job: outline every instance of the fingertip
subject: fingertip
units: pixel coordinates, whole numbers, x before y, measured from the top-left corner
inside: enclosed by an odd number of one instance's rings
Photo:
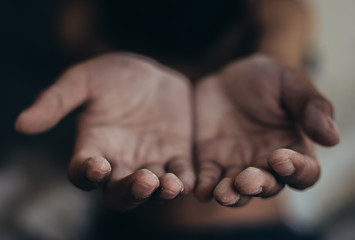
[[[72,184],[81,189],[87,191],[95,189],[108,180],[111,173],[111,166],[109,162],[104,158],[100,156],[94,156],[96,157],[82,158],[73,158],[69,165],[67,174],[69,179]]]
[[[105,158],[101,157],[92,157],[87,160],[86,165],[85,175],[88,180],[94,183],[100,184],[101,183],[108,179],[111,172],[111,166],[110,164]]]
[[[266,198],[271,197],[275,195],[281,191],[284,185],[284,184],[278,182],[274,175],[270,171],[266,169],[253,167],[249,167],[243,171],[235,178],[234,185],[238,192],[244,196],[252,196]]]
[[[53,113],[41,112],[40,112],[36,109],[32,107],[29,108],[20,113],[15,122],[15,130],[21,133],[31,135],[41,133],[46,131],[53,127],[57,122],[52,119],[50,115]]]
[[[307,155],[301,154],[292,150],[288,149],[279,149],[271,154],[268,160],[269,165],[279,177],[280,181],[281,181],[293,188],[302,190],[308,188],[316,183],[320,176],[321,171],[320,166],[317,159],[311,157]]]
[[[131,187],[132,194],[135,198],[139,200],[141,199],[145,199],[151,196],[155,190],[159,187],[160,183],[160,182],[157,176],[152,172],[146,169],[143,169],[139,170],[134,174],[132,188]]]
[[[22,118],[23,112],[21,112],[17,117],[15,121],[15,125],[14,126],[16,131],[22,133],[24,133],[22,126],[23,124],[23,116]]]
[[[322,100],[317,99],[317,100],[310,101],[307,105],[304,111],[304,117],[302,120],[302,125],[303,129],[310,138],[316,142],[324,146],[330,147],[339,144],[340,138],[338,128],[332,116],[333,109],[331,105],[327,100],[321,99]]]
[[[234,186],[241,194],[248,195],[252,195],[250,196],[261,194],[263,191],[263,186],[262,188],[264,178],[263,173],[260,169],[253,167],[249,167],[243,171],[235,178],[234,182]]]
[[[157,176],[149,170],[145,169],[141,169],[137,171],[132,173],[130,168],[125,169],[126,167],[124,164],[119,167],[115,166],[115,167],[112,171],[112,175],[105,186],[103,190],[103,198],[106,204],[111,208],[121,212],[125,212],[134,209],[148,200],[159,186],[159,180]]]
[[[334,121],[329,115],[327,119],[328,125],[326,133],[325,141],[323,143],[324,146],[328,146],[329,147],[337,145],[340,141],[340,137],[339,132],[337,125]]]
[[[172,173],[176,175],[181,181],[183,184],[183,188],[182,194],[187,194],[191,192],[194,189],[196,181],[196,177],[192,163],[192,161],[187,158],[175,158],[170,161],[167,165],[167,171]]]
[[[278,149],[271,153],[268,159],[268,163],[271,168],[280,176],[282,177],[286,177],[290,176],[294,174],[296,170],[296,168],[291,160],[292,157],[299,157],[300,154],[292,150],[288,149]]]
[[[225,206],[233,206],[237,204],[241,198],[240,194],[235,191],[233,185],[233,179],[231,178],[223,178],[219,183],[214,190],[213,195],[216,201],[222,205]]]
[[[26,134],[34,134],[37,132],[36,129],[34,129],[30,127],[29,126],[33,125],[30,120],[31,120],[28,116],[28,112],[29,111],[25,110],[24,111],[20,113],[15,122],[15,130],[18,132]]]
[[[173,199],[184,190],[184,186],[180,179],[175,175],[171,173],[167,173],[160,178],[160,184],[161,188],[159,194],[160,199],[169,200]]]

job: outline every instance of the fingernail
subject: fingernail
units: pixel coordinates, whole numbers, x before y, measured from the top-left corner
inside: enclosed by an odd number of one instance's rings
[[[273,165],[274,170],[281,176],[284,177],[291,176],[296,170],[293,164],[290,160],[284,160],[286,161],[281,161]]]

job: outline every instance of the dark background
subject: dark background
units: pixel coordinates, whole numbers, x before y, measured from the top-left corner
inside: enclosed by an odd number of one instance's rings
[[[74,62],[61,53],[60,49],[57,44],[54,33],[55,18],[60,1],[48,1],[40,0],[38,1],[2,1],[0,4],[1,28],[0,50],[1,54],[0,65],[1,92],[0,96],[1,122],[0,126],[1,138],[1,152],[4,152],[10,146],[17,144],[39,143],[45,141],[47,145],[55,145],[66,142],[71,141],[71,131],[61,131],[65,128],[69,127],[73,129],[69,123],[70,119],[60,123],[58,127],[49,133],[29,137],[19,134],[14,131],[14,123],[17,115],[35,99],[36,95],[53,81],[67,67]],[[0,159],[2,165],[5,159]],[[66,147],[63,152],[68,151]]]

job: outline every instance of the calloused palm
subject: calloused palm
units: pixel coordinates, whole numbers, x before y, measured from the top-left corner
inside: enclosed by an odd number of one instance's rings
[[[154,193],[163,199],[172,199],[182,192],[187,194],[194,187],[195,177],[191,161],[192,129],[190,85],[184,76],[149,59],[136,55],[119,53],[105,55],[79,64],[66,71],[53,85],[43,92],[33,105],[21,113],[16,123],[17,130],[24,133],[33,134],[45,131],[53,127],[66,115],[76,107],[84,105],[83,111],[78,115],[76,144],[73,157],[69,166],[68,174],[71,181],[80,188],[87,190],[93,189],[105,182],[104,198],[109,205],[118,210],[128,210],[146,201]]]
[[[338,131],[332,119],[333,112],[331,104],[319,93],[306,75],[298,71],[289,69],[262,55],[255,55],[227,66],[222,72],[207,77],[198,84],[196,92],[197,136],[197,142],[199,169],[196,196],[201,200],[209,200],[212,196],[223,205],[230,206],[240,206],[246,203],[252,196],[270,197],[278,193],[285,184],[298,189],[304,189],[314,184],[320,176],[320,168],[314,152],[313,141],[326,146],[331,146],[337,144],[339,140]]]

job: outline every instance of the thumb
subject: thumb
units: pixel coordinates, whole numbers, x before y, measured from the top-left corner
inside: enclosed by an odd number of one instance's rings
[[[87,92],[87,79],[85,70],[80,64],[68,70],[52,85],[47,89],[41,93],[35,102],[21,113],[16,120],[15,127],[17,131],[28,134],[34,134],[43,132],[53,127],[64,117],[71,111],[86,101],[88,93]]]
[[[302,129],[311,139],[320,144],[326,146],[332,146],[339,143],[339,132],[333,118],[333,109],[332,105],[316,88],[310,79],[303,73],[293,70],[287,70],[283,72],[281,89],[282,93],[282,102],[289,112],[300,125]]]

